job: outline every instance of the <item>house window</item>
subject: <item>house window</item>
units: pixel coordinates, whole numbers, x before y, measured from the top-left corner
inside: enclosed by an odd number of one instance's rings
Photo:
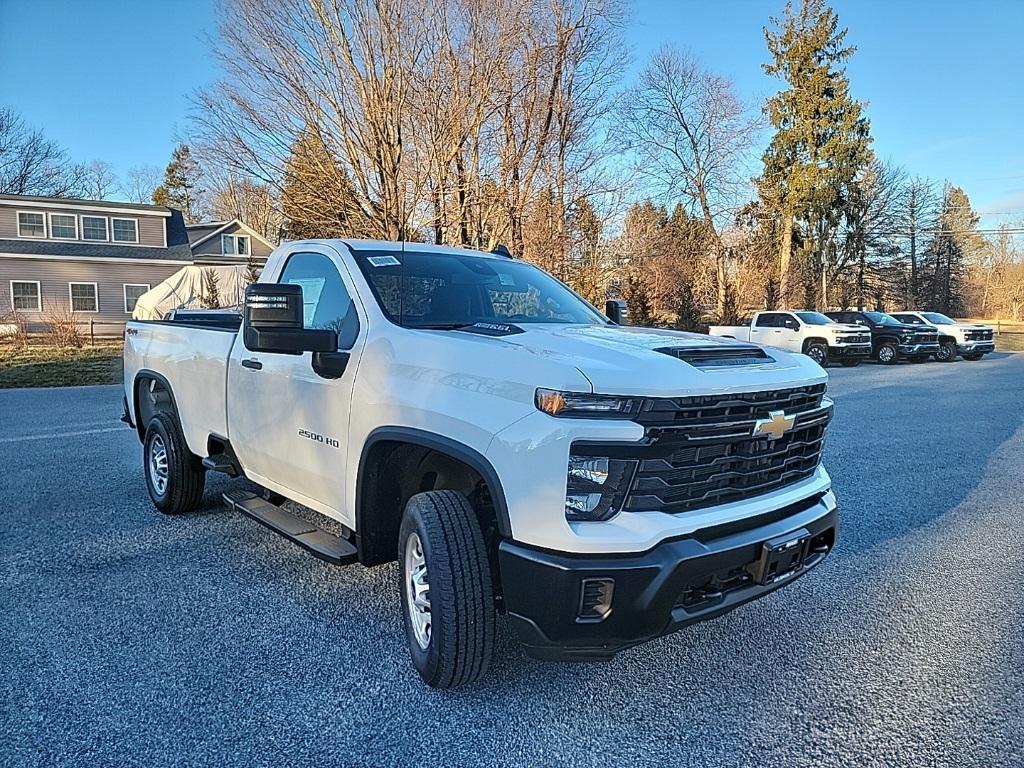
[[[71,306],[72,312],[98,312],[97,284],[93,283],[69,283]]]
[[[150,284],[124,284],[124,302],[125,312],[129,314],[133,312],[138,299],[144,294],[150,290]]]
[[[131,243],[138,243],[138,228],[137,219],[111,218],[112,238],[114,242]]]
[[[38,281],[11,281],[12,308],[16,310],[41,311],[40,284]]]
[[[250,240],[249,236],[241,235],[221,235],[222,245],[222,254],[227,255],[235,255],[248,256],[250,253]]]
[[[44,214],[32,212],[18,212],[18,237],[29,237],[44,238],[46,235]]]
[[[82,216],[82,239],[94,241],[108,241],[107,221],[106,217],[89,216]]]
[[[49,215],[50,221],[50,237],[56,239],[77,239],[78,235],[77,230],[77,218],[75,215],[63,214],[51,214]]]

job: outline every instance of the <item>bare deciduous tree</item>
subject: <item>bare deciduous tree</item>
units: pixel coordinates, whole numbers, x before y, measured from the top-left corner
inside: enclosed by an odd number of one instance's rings
[[[667,199],[682,199],[692,211],[701,217],[709,229],[716,267],[716,302],[718,315],[723,318],[731,314],[726,250],[721,237],[722,230],[746,199],[748,162],[759,123],[743,105],[730,81],[709,71],[692,55],[667,47],[655,53],[635,84],[627,92],[620,108],[622,134],[637,160],[637,171]]]
[[[154,190],[162,183],[164,173],[162,169],[154,165],[142,165],[129,168],[126,175],[120,191],[127,197],[129,202],[151,204]]]
[[[81,168],[70,163],[64,150],[40,131],[29,126],[13,109],[0,107],[0,194],[36,195],[66,197],[75,196],[81,193]]]
[[[105,200],[111,195],[121,191],[121,185],[113,168],[110,164],[102,160],[94,160],[80,166],[79,171],[81,182],[81,194],[88,199]]]

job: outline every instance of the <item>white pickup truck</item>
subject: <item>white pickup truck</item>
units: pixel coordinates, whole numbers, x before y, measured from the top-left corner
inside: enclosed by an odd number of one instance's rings
[[[890,312],[892,317],[908,325],[935,327],[938,331],[939,350],[933,355],[938,362],[953,362],[959,354],[969,361],[980,360],[985,354],[995,351],[994,330],[990,325],[958,322],[941,313],[916,311]]]
[[[414,665],[428,685],[448,687],[480,678],[493,656],[496,615],[507,615],[530,654],[547,659],[607,659],[625,648],[730,610],[790,582],[821,562],[833,548],[837,530],[837,502],[820,459],[833,405],[826,395],[826,373],[809,359],[724,339],[616,325],[623,307],[609,301],[608,318],[547,273],[505,255],[408,243],[330,240],[289,242],[274,251],[259,281],[248,288],[243,313],[179,313],[174,320],[129,322],[124,355],[125,418],[142,440],[144,477],[154,505],[163,513],[183,513],[200,505],[209,469],[240,478],[224,501],[328,562],[372,566],[397,560],[407,640]],[[296,515],[290,501],[314,511]]]
[[[870,332],[860,326],[837,323],[823,314],[814,311],[800,310],[796,311],[765,311],[756,313],[748,326],[710,326],[709,335],[740,340],[805,354],[824,368],[831,360],[838,360],[846,367],[854,367],[871,355],[872,348]]]

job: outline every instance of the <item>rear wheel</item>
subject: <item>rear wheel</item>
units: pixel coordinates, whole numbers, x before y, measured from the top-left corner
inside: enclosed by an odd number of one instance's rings
[[[887,365],[896,364],[898,357],[898,350],[894,344],[887,342],[880,345],[876,353],[876,357],[880,363]]]
[[[848,358],[841,361],[842,366],[847,367],[855,367],[859,366],[862,362],[860,358]]]
[[[148,491],[155,507],[164,514],[180,514],[194,509],[201,501],[205,483],[205,471],[199,458],[190,452],[182,434],[177,418],[169,412],[160,412],[153,417],[147,427],[144,443],[144,469]]]
[[[412,661],[425,683],[436,688],[449,688],[478,680],[486,671],[494,654],[495,613],[489,560],[482,533],[473,508],[464,496],[453,491],[432,491],[414,495],[407,504],[399,532],[398,556],[404,624]]]
[[[822,367],[826,367],[828,360],[828,346],[820,342],[813,342],[808,344],[804,352],[809,357]]]
[[[939,349],[935,354],[935,359],[939,362],[953,362],[957,355],[957,351],[955,342],[949,341],[944,341],[940,343]]]

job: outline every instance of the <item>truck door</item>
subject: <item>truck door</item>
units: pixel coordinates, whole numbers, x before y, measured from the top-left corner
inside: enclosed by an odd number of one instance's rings
[[[332,328],[338,331],[339,351],[350,355],[338,376],[344,355],[333,356],[334,371],[314,370],[312,353],[294,354],[256,353],[246,349],[240,338],[235,345],[229,365],[227,392],[229,430],[232,446],[250,479],[302,503],[349,520],[353,514],[345,508],[347,437],[353,383],[363,342],[359,313],[347,268],[337,253],[327,246],[304,246],[286,257],[278,282],[302,285],[305,328]]]
[[[801,351],[799,325],[795,318],[788,313],[778,312],[761,312],[756,318],[751,330],[751,341],[762,345],[794,351]]]

